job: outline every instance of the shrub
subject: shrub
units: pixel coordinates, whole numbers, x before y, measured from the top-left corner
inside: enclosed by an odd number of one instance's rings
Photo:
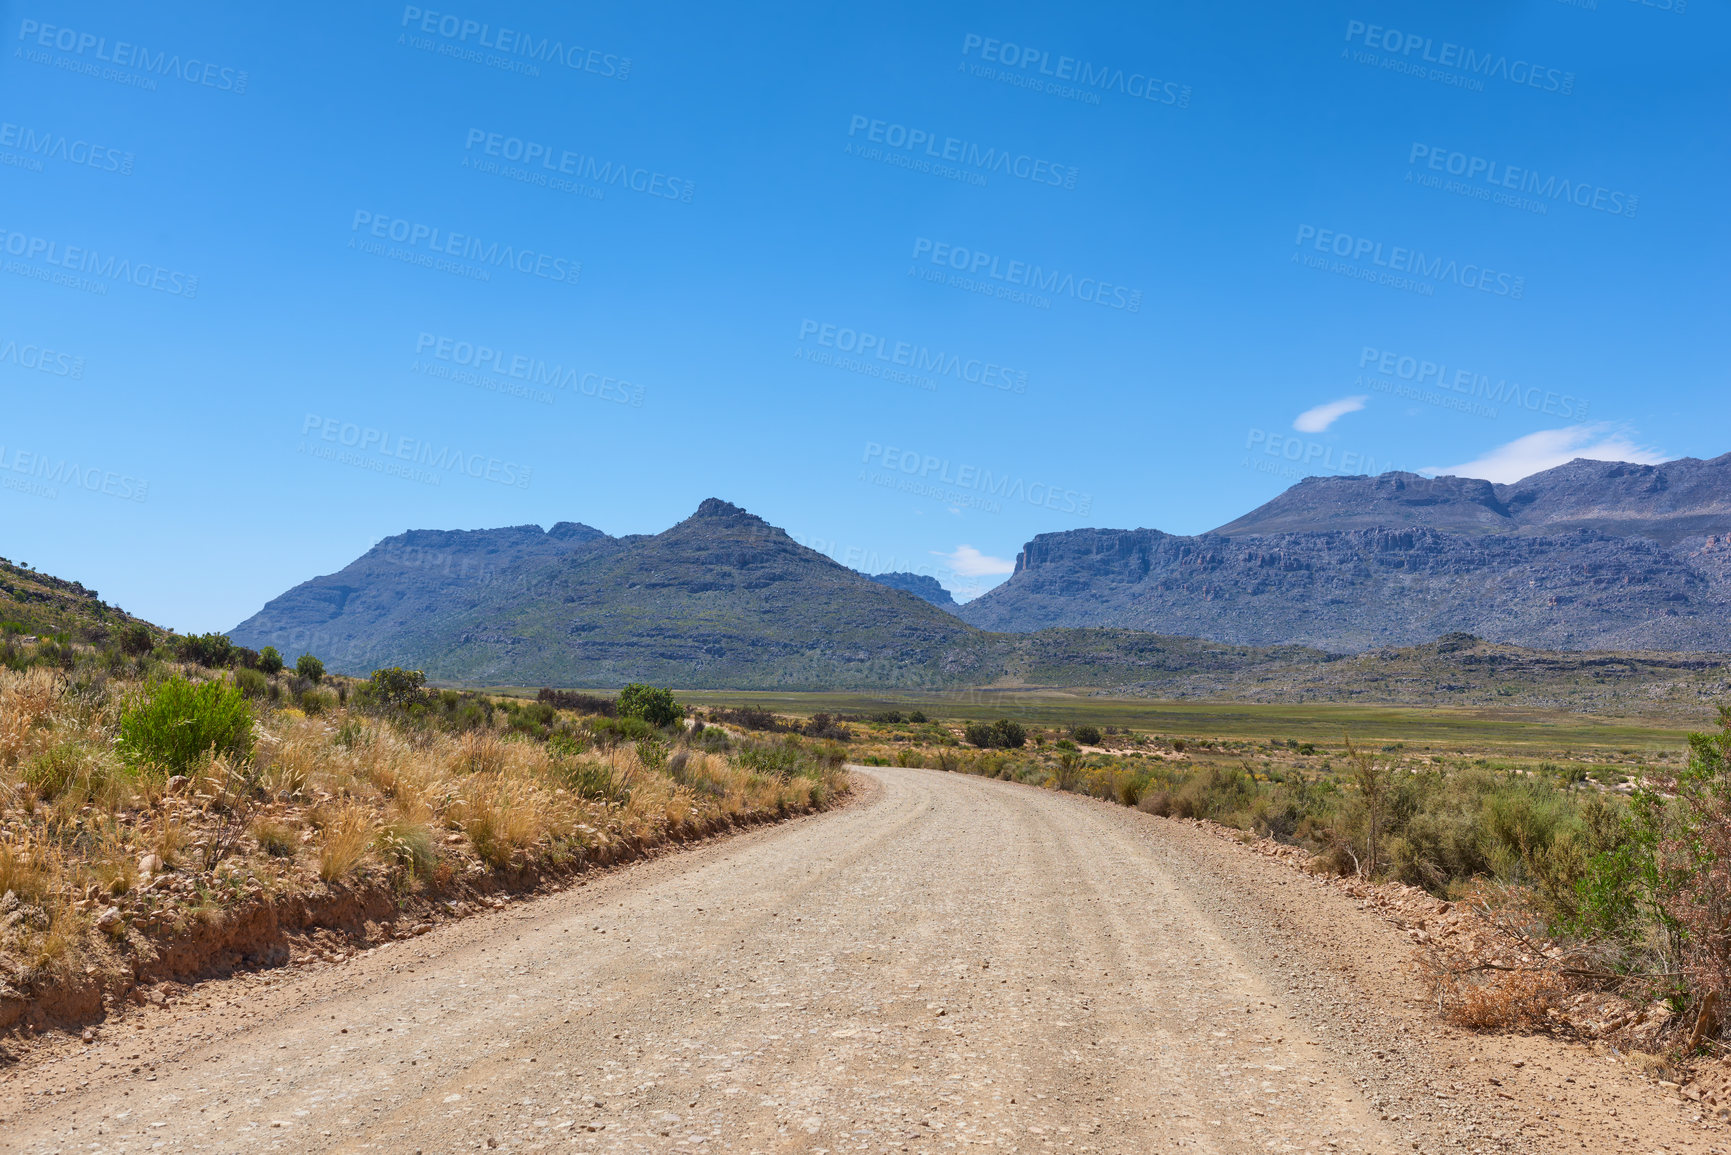
[[[267,645],[259,651],[258,664],[258,669],[267,675],[274,675],[280,672],[284,667],[283,657],[275,647]]]
[[[851,740],[853,733],[830,714],[821,712],[814,715],[803,731],[807,736],[824,740],[845,742]]]
[[[296,696],[296,704],[309,716],[320,716],[336,706],[336,700],[331,695],[312,689],[307,689]]]
[[[537,700],[558,709],[567,710],[582,714],[612,717],[617,711],[613,700],[574,691],[561,691],[543,687],[538,691]]]
[[[316,685],[321,681],[325,673],[325,667],[321,660],[309,653],[303,653],[297,661],[295,669],[298,676]]]
[[[597,745],[608,748],[624,743],[634,743],[657,736],[656,729],[643,719],[632,717],[598,718],[586,720],[585,725]]]
[[[118,646],[123,653],[132,657],[139,657],[149,653],[155,647],[155,639],[149,628],[141,623],[132,623],[121,632],[118,641]]]
[[[235,684],[245,697],[254,699],[267,696],[272,685],[268,678],[257,670],[241,668],[235,672]]]
[[[1101,732],[1098,727],[1091,725],[1077,725],[1071,727],[1069,733],[1071,738],[1080,745],[1099,746],[1102,740]]]
[[[674,701],[671,690],[640,683],[634,683],[623,687],[615,704],[620,718],[639,718],[655,728],[670,725],[685,717],[685,709]]]
[[[758,732],[783,732],[791,730],[792,726],[778,717],[772,712],[764,708],[747,706],[734,708],[723,708],[712,711],[712,716],[715,721],[747,730]]]
[[[998,740],[993,744],[1006,748],[1020,748],[1026,744],[1026,731],[1022,725],[1009,719],[999,719],[992,727]]]
[[[124,760],[135,767],[152,764],[175,774],[183,771],[212,751],[238,759],[250,756],[253,743],[251,712],[239,688],[216,679],[195,685],[179,677],[161,683],[145,700],[124,713],[120,722],[118,746]]]
[[[176,643],[177,654],[182,661],[193,663],[208,668],[227,666],[234,657],[235,648],[227,635],[215,633],[199,635],[189,635],[179,638]]]
[[[983,749],[998,746],[998,734],[994,727],[989,724],[980,722],[968,723],[964,730],[964,739],[967,743]]]
[[[405,707],[422,699],[425,677],[422,671],[390,667],[372,670],[369,681],[369,690],[374,701],[386,705]]]
[[[538,701],[512,712],[509,721],[510,730],[546,740],[557,720],[557,712],[552,705],[543,701]]]

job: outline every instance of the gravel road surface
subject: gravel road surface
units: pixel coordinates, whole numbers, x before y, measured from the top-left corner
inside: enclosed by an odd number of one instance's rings
[[[0,1149],[24,1151],[579,1151],[896,1152],[988,1147],[1009,1151],[1187,1152],[1716,1151],[1727,1135],[1601,1056],[1551,1039],[1473,1036],[1439,1025],[1401,936],[1334,889],[1190,826],[1075,796],[930,770],[860,768],[855,799],[840,809],[681,851],[320,969],[204,983],[170,1007],[135,1010],[103,1027],[95,1045],[51,1047],[0,1078]]]

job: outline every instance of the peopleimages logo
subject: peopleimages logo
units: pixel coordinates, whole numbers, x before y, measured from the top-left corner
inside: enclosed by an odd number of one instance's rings
[[[1142,291],[1096,278],[1084,277],[1019,260],[1001,258],[992,254],[919,236],[914,243],[912,259],[964,273],[972,277],[983,277],[1009,285],[1127,312],[1140,312]]]
[[[1359,451],[1344,451],[1333,446],[1282,433],[1253,428],[1248,431],[1245,449],[1250,452],[1259,448],[1263,456],[1289,463],[1281,468],[1269,463],[1258,463],[1254,457],[1248,457],[1241,464],[1249,468],[1291,476],[1290,469],[1325,470],[1334,473],[1357,475],[1377,474],[1396,470],[1396,466],[1386,459],[1379,462],[1373,455]]]
[[[497,268],[505,268],[553,282],[576,284],[581,271],[581,263],[530,248],[486,241],[474,235],[447,231],[434,226],[364,210],[355,210],[350,232],[357,235],[365,227],[365,235],[403,245],[427,258],[448,256]],[[353,235],[349,246],[356,247],[356,239]]]
[[[1439,173],[1458,178],[1475,193],[1485,190],[1500,196],[1507,195],[1516,207],[1530,207],[1513,199],[1522,194],[1539,199],[1538,211],[1545,211],[1544,202],[1562,202],[1611,215],[1635,218],[1638,207],[1639,197],[1589,182],[1577,181],[1555,175],[1543,176],[1535,170],[1449,149],[1445,147],[1413,142],[1409,151],[1409,165],[1424,170],[1417,174],[1421,184],[1428,173]],[[1416,178],[1409,170],[1408,182]],[[1456,191],[1440,184],[1447,191]]]
[[[4,478],[6,488],[54,499],[58,494],[51,486],[63,486],[136,502],[146,501],[148,494],[148,481],[94,466],[85,467],[67,457],[56,460],[49,454],[25,451],[0,443],[0,474],[11,474]]]
[[[1006,392],[1025,393],[1027,389],[1027,373],[998,363],[979,358],[967,358],[919,344],[890,338],[845,326],[802,319],[798,340],[861,358],[871,358],[886,365],[905,369],[913,373],[952,378]]]
[[[504,26],[494,29],[490,24],[472,19],[406,5],[399,26],[447,41],[450,48],[459,49],[471,45],[526,62],[561,65],[567,69],[623,81],[629,78],[632,58],[611,54]]]
[[[106,37],[31,19],[23,19],[17,39],[32,47],[67,53],[123,68],[134,69],[157,77],[178,79],[188,84],[244,94],[249,80],[246,71],[161,51],[153,52],[147,47],[118,39],[111,46]]]
[[[958,164],[981,174],[995,173],[1040,184],[1071,189],[1075,187],[1079,169],[1030,155],[949,136],[941,136],[933,131],[855,114],[850,119],[848,137],[879,145],[922,161]],[[872,150],[862,150],[862,155],[872,156]],[[857,146],[849,144],[850,153]]]
[[[539,400],[550,395],[538,394],[534,387],[563,390],[619,404],[642,407],[645,388],[622,379],[524,354],[505,351],[480,343],[424,332],[418,334],[415,347],[417,359],[413,369],[498,391],[507,392]],[[432,372],[433,366],[422,367],[421,356],[456,368],[447,373]]]
[[[0,147],[19,150],[19,159],[31,162],[21,165],[0,153],[0,162],[43,172],[42,160],[55,160],[72,165],[129,176],[133,170],[133,153],[53,132],[19,125],[11,122],[0,122]]]
[[[1474,400],[1500,405],[1512,405],[1549,416],[1577,420],[1586,418],[1591,402],[1573,395],[1524,386],[1504,378],[1494,380],[1488,375],[1462,368],[1451,371],[1445,363],[1364,345],[1358,365],[1361,371],[1368,369],[1383,378],[1392,378],[1420,387],[1447,391]],[[1376,378],[1367,379],[1358,379],[1373,388],[1378,387]]]
[[[650,169],[607,160],[538,142],[472,127],[467,133],[465,151],[471,153],[478,151],[484,156],[521,164],[530,170],[528,183],[547,185],[553,178],[568,177],[602,186],[612,186],[658,198],[691,203],[695,183]],[[472,162],[465,156],[465,166]]]
[[[459,473],[468,477],[526,489],[531,481],[532,468],[479,453],[472,453],[448,446],[435,446],[429,441],[396,435],[383,430],[307,413],[303,422],[303,438],[316,433],[317,439],[353,452],[341,455],[325,447],[303,441],[301,452],[384,473],[390,473],[437,485],[441,479],[440,473],[427,473],[418,468]]]
[[[1345,36],[1347,43],[1360,43],[1369,51],[1355,58],[1358,63],[1403,72],[1429,79],[1482,90],[1486,80],[1496,80],[1564,95],[1572,94],[1575,74],[1522,59],[1510,60],[1506,54],[1481,51],[1448,41],[1438,42],[1431,37],[1349,19]],[[1437,65],[1428,71],[1419,65]]]
[[[970,33],[965,35],[962,50],[963,57],[1000,65],[1020,71],[1030,83],[1020,85],[1071,98],[1092,97],[1087,103],[1099,103],[1098,92],[1113,92],[1153,103],[1185,108],[1189,105],[1191,90],[1189,85],[1158,78],[1146,73],[1101,65],[1064,55],[1055,58],[1046,50]],[[1013,83],[1024,76],[1011,74],[989,77]],[[1073,82],[1080,90],[1066,87]]]
[[[968,464],[957,465],[949,459],[867,441],[861,461],[867,466],[877,463],[886,473],[878,476],[862,470],[861,481],[942,498],[959,504],[982,505],[982,501],[1017,501],[1060,512],[1087,515],[1091,509],[1091,495],[1042,482],[1028,482],[1019,477]],[[955,494],[963,494],[975,500],[955,502]],[[986,503],[986,512],[999,512]]]
[[[21,342],[11,338],[0,338],[0,364],[12,364],[21,368],[52,375],[78,379],[83,377],[85,363],[84,358],[35,343]]]
[[[1472,263],[1461,263],[1451,258],[1429,256],[1421,250],[1395,246],[1386,246],[1380,241],[1305,224],[1299,227],[1293,244],[1303,247],[1308,240],[1316,252],[1330,254],[1345,261],[1358,262],[1368,258],[1373,270],[1353,264],[1337,271],[1371,280],[1387,280],[1391,284],[1416,278],[1418,288],[1430,289],[1428,282],[1451,282],[1462,287],[1513,299],[1521,299],[1524,292],[1524,278]],[[1293,261],[1300,261],[1300,254],[1294,252]]]
[[[108,282],[124,282],[143,288],[189,299],[197,297],[199,277],[148,262],[139,262],[84,246],[68,245],[56,240],[9,230],[0,225],[0,249],[8,256],[20,258],[20,262],[10,262],[7,271],[65,284],[82,290],[106,294]],[[51,269],[21,263],[39,261]],[[61,274],[50,270],[67,270]]]

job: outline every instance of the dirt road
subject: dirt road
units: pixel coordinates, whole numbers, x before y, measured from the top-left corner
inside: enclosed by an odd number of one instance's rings
[[[622,870],[594,882],[370,952],[320,972],[207,983],[180,1004],[105,1026],[98,1043],[27,1063],[0,1081],[0,1149],[29,1151],[258,1150],[922,1151],[984,1145],[1006,1150],[1119,1152],[1709,1150],[1727,1137],[1639,1087],[1622,1066],[1550,1040],[1472,1037],[1438,1026],[1398,935],[1334,890],[1193,828],[1070,795],[922,770],[866,769],[851,805]]]

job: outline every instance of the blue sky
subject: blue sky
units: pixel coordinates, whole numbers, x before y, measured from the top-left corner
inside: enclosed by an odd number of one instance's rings
[[[931,572],[964,597],[991,587],[1032,534],[1095,525],[1197,533],[1231,520],[1307,474],[1439,469],[1506,480],[1578,454],[1658,460],[1731,451],[1726,428],[1727,16],[1702,0],[1094,6],[862,4],[842,13],[769,6],[481,4],[459,6],[6,4],[0,125],[0,550],[180,631],[230,628],[276,594],[403,530],[582,521],[614,534],[659,532],[714,495],[738,503],[857,569]]]

